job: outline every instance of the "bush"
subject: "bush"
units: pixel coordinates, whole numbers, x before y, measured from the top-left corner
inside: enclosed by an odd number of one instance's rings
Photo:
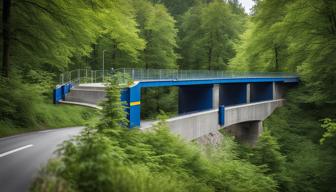
[[[0,78],[0,132],[0,136],[5,136],[22,132],[41,129],[72,126],[81,125],[85,124],[85,120],[91,118],[94,114],[95,110],[84,107],[74,106],[53,105],[50,97],[43,96],[43,92],[47,91],[52,92],[52,89],[47,89],[43,86],[24,83],[19,78],[10,80],[2,78]]]
[[[41,98],[38,96],[36,88],[34,86],[30,86],[26,84],[21,83],[20,79],[9,80],[2,78],[0,80],[0,115],[3,121],[12,121],[17,126],[23,126],[32,127],[37,125],[36,114],[37,104],[41,102]]]

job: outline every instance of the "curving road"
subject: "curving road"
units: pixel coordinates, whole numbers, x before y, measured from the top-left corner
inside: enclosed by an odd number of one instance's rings
[[[18,135],[4,138],[0,138],[0,192],[23,192],[28,191],[31,183],[41,167],[47,163],[48,159],[54,156],[54,152],[59,144],[75,135],[79,134],[83,127],[75,127],[71,128],[67,128],[48,130]]]

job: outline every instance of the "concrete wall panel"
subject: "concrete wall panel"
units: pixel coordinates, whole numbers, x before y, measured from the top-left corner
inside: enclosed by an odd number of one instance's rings
[[[65,100],[68,101],[72,101],[76,102],[87,103],[96,105],[98,104],[105,99],[105,95],[106,95],[105,91],[101,90],[91,90],[85,89],[75,88],[71,90],[68,95],[65,96]]]

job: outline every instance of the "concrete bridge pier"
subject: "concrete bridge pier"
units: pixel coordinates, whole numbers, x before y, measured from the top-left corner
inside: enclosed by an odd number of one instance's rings
[[[289,86],[284,83],[278,82],[273,82],[273,100],[285,98],[284,97],[285,94],[289,88]]]
[[[254,146],[257,142],[258,138],[261,134],[263,130],[262,123],[262,121],[253,121],[251,122],[245,122],[232,125],[224,128],[224,131],[235,137],[239,142],[252,146]]]
[[[263,132],[262,121],[254,121],[250,122],[247,122],[235,124],[227,127],[223,128],[224,132],[225,132],[232,136],[239,142],[243,144],[245,144],[249,146],[255,146],[257,142],[259,137],[262,133]],[[220,131],[218,130],[214,130],[214,131],[195,139],[196,142],[202,145],[218,145],[223,141],[224,137]]]
[[[213,109],[218,109],[218,108],[220,105],[220,94],[221,86],[218,84],[214,84],[213,87]]]

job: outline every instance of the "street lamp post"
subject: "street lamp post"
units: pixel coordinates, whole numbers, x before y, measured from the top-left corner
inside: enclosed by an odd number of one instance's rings
[[[103,74],[102,79],[104,83],[104,70],[105,60],[104,55],[105,57],[105,51],[107,50],[103,50],[103,59],[102,66]]]

